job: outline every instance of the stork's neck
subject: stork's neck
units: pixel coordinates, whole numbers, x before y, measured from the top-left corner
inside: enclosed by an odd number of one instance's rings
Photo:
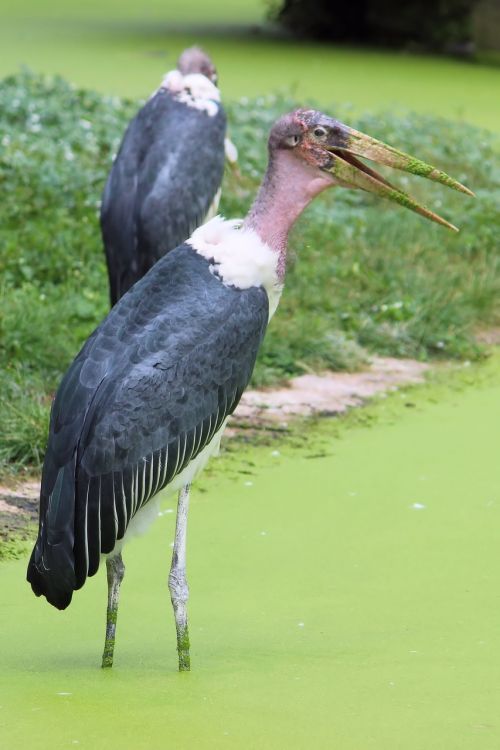
[[[270,154],[269,165],[255,200],[244,222],[244,227],[255,231],[259,236],[279,257],[277,268],[279,279],[283,281],[285,273],[288,235],[295,221],[306,207],[317,194],[332,184],[327,175],[323,175],[288,150],[279,150]]]

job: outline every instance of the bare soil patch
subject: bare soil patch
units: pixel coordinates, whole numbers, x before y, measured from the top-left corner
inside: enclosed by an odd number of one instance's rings
[[[37,522],[38,514],[39,482],[32,480],[18,483],[10,487],[0,485],[0,543],[9,539],[14,536],[27,537],[33,524]]]
[[[237,409],[229,424],[233,430],[244,421],[248,426],[285,425],[290,418],[319,415],[332,416],[342,413],[350,408],[362,405],[364,401],[378,393],[394,390],[402,385],[422,382],[429,365],[412,360],[376,357],[365,371],[354,373],[339,373],[307,374],[291,379],[286,387],[256,391],[252,390],[245,392]]]
[[[403,385],[421,382],[429,365],[417,361],[378,357],[373,359],[368,369],[357,373],[339,373],[307,374],[292,379],[286,386],[273,389],[247,391],[230,421],[227,433],[229,438],[243,430],[282,429],[294,418],[318,415],[333,416],[344,412],[348,409],[362,405],[364,401],[378,393],[394,390]],[[27,534],[38,516],[39,481],[32,479],[9,486],[0,486],[0,541],[9,539],[15,534]]]

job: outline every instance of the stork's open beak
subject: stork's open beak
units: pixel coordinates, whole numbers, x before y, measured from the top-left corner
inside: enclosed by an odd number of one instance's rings
[[[370,168],[357,158],[359,156],[381,164],[429,179],[474,197],[470,190],[440,170],[362,133],[335,121],[335,127],[329,129],[328,141],[323,143],[334,160],[325,169],[330,172],[341,182],[351,187],[359,188],[396,202],[454,231],[459,229],[441,217],[420,204],[407,194],[394,186],[374,170]]]

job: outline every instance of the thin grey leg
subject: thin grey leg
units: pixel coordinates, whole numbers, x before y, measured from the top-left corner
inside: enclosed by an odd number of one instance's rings
[[[102,668],[108,668],[112,667],[115,641],[116,625],[119,599],[120,587],[124,576],[125,568],[120,552],[118,555],[106,559],[108,590],[108,601],[107,612],[106,633],[104,650],[102,660]]]
[[[190,671],[189,639],[187,613],[187,604],[189,592],[186,576],[186,540],[190,485],[186,484],[179,493],[175,537],[172,561],[168,582],[175,617],[177,636],[177,646],[179,661],[179,671]]]

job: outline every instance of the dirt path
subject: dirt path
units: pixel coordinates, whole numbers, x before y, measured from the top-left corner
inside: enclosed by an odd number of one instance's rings
[[[354,373],[324,373],[320,375],[310,374],[299,376],[289,381],[288,387],[255,391],[251,390],[244,394],[232,420],[232,425],[242,420],[276,423],[285,421],[291,417],[320,415],[331,416],[344,412],[349,408],[362,405],[365,400],[378,393],[394,390],[401,385],[422,382],[424,374],[428,368],[427,364],[411,360],[378,357],[373,359],[370,367],[365,371]]]
[[[378,357],[373,359],[369,368],[359,373],[326,373],[319,375],[309,374],[291,379],[288,386],[275,389],[247,391],[230,421],[227,433],[228,437],[234,436],[242,428],[286,427],[289,420],[296,417],[317,415],[332,416],[361,405],[367,399],[378,393],[394,390],[403,385],[421,382],[428,365],[417,361]],[[32,478],[28,481],[0,487],[0,541],[10,538],[15,534],[29,533],[30,525],[37,521],[38,507],[39,480]]]

